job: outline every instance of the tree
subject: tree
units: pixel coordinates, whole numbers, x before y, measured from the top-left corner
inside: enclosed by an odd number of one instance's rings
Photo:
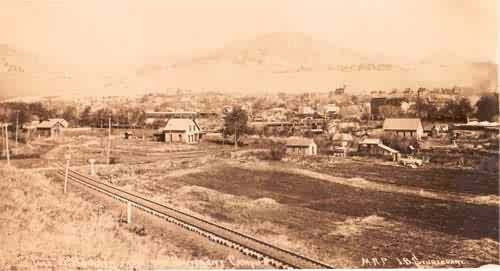
[[[77,109],[73,106],[67,106],[64,110],[62,116],[62,118],[69,122],[69,123],[73,125],[77,123],[78,121]]]
[[[88,126],[92,124],[91,107],[87,105],[81,113],[79,117],[80,121],[80,125],[83,126]]]
[[[498,94],[494,94],[496,95],[482,95],[476,104],[477,112],[477,116],[480,121],[493,121],[495,117],[499,115],[499,109]]]
[[[131,111],[130,118],[129,120],[131,125],[136,126],[143,126],[146,119],[146,115],[144,111],[140,109],[136,108]]]
[[[52,117],[48,109],[44,107],[42,103],[39,102],[35,103],[29,104],[29,109],[33,115],[36,115],[39,119],[44,120],[48,119]]]
[[[269,159],[271,160],[280,161],[286,154],[286,144],[278,142],[273,142],[271,145],[269,152]]]
[[[130,109],[126,107],[120,107],[116,112],[114,115],[114,116],[113,120],[119,124],[120,125],[127,125],[130,123],[129,118]]]
[[[433,120],[437,118],[438,116],[438,112],[439,112],[436,106],[433,104],[429,102],[424,102],[420,104],[420,108],[422,116],[427,119]]]
[[[467,98],[463,98],[458,101],[452,100],[447,101],[446,105],[440,110],[440,114],[446,118],[447,119],[455,120],[464,121],[472,114],[473,110],[469,100]]]
[[[96,127],[107,127],[108,125],[108,118],[112,117],[113,115],[111,110],[106,108],[104,108],[97,110],[94,114],[94,118],[92,122],[95,123]]]
[[[224,118],[224,125],[225,129],[223,130],[224,136],[229,135],[234,135],[235,148],[237,146],[239,138],[248,131],[248,125],[247,127],[248,117],[247,112],[240,107],[236,105],[231,112],[227,114]]]
[[[474,110],[468,98],[463,98],[458,101],[455,112],[455,117],[460,119],[465,120],[472,114]]]
[[[384,105],[379,107],[380,112],[385,118],[400,117],[402,113],[401,107],[400,106],[388,105]]]

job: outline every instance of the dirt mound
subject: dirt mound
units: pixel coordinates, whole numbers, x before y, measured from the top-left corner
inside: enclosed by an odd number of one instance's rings
[[[180,177],[184,175],[190,174],[199,173],[203,172],[205,170],[202,168],[189,168],[187,169],[181,169],[172,171],[166,174],[166,176],[171,177]]]
[[[353,177],[355,178],[350,178],[347,180],[354,182],[358,182],[363,183],[361,182],[366,182],[366,179],[359,177]]]
[[[362,234],[365,230],[372,229],[381,228],[390,229],[394,224],[385,220],[385,218],[375,215],[371,215],[366,217],[360,218],[348,218],[342,222],[334,222],[334,230],[329,233],[329,235],[338,235],[347,237],[350,236],[358,236]]]
[[[279,203],[277,203],[274,199],[268,198],[260,198],[253,201],[252,200],[253,205],[257,206],[258,207],[271,208],[275,208],[279,207]]]
[[[174,191],[177,198],[182,199],[195,199],[203,201],[210,201],[231,200],[235,197],[228,194],[224,194],[214,190],[199,186],[184,186]]]
[[[500,205],[500,197],[497,195],[488,195],[486,196],[476,196],[471,198],[470,201],[478,204],[493,205],[498,204],[496,205]]]

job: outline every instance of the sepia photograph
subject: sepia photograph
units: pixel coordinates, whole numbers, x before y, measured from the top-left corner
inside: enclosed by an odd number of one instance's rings
[[[0,0],[0,270],[134,270],[265,269],[469,269],[500,270],[500,207],[499,170],[500,115],[498,77],[500,12],[498,0],[166,0]]]

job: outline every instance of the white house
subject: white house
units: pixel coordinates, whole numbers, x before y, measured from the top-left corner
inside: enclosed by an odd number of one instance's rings
[[[186,143],[191,144],[200,142],[202,135],[202,131],[197,122],[193,119],[177,119],[173,118],[169,119],[165,127],[160,129],[161,139],[166,142],[172,143],[176,142],[181,143]]]

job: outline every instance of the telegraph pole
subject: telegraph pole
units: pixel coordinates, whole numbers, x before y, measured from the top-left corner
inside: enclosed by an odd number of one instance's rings
[[[237,126],[235,126],[234,142],[234,148],[237,149]]]
[[[16,123],[15,138],[16,154],[17,156],[18,142],[18,130],[19,116],[19,112],[17,109],[16,114]]]
[[[421,92],[422,92],[426,89],[422,88],[419,88],[417,91],[417,114],[418,118],[421,118],[421,100],[420,96]]]
[[[10,157],[8,141],[8,124],[5,124],[5,134],[6,150],[7,166],[10,166]]]
[[[110,162],[110,157],[111,141],[111,117],[109,117],[108,120],[108,140],[107,157],[107,163],[109,166]]]
[[[3,123],[0,123],[1,131],[2,148],[2,156],[3,156],[5,152],[6,154],[5,150],[5,146],[4,131]]]

